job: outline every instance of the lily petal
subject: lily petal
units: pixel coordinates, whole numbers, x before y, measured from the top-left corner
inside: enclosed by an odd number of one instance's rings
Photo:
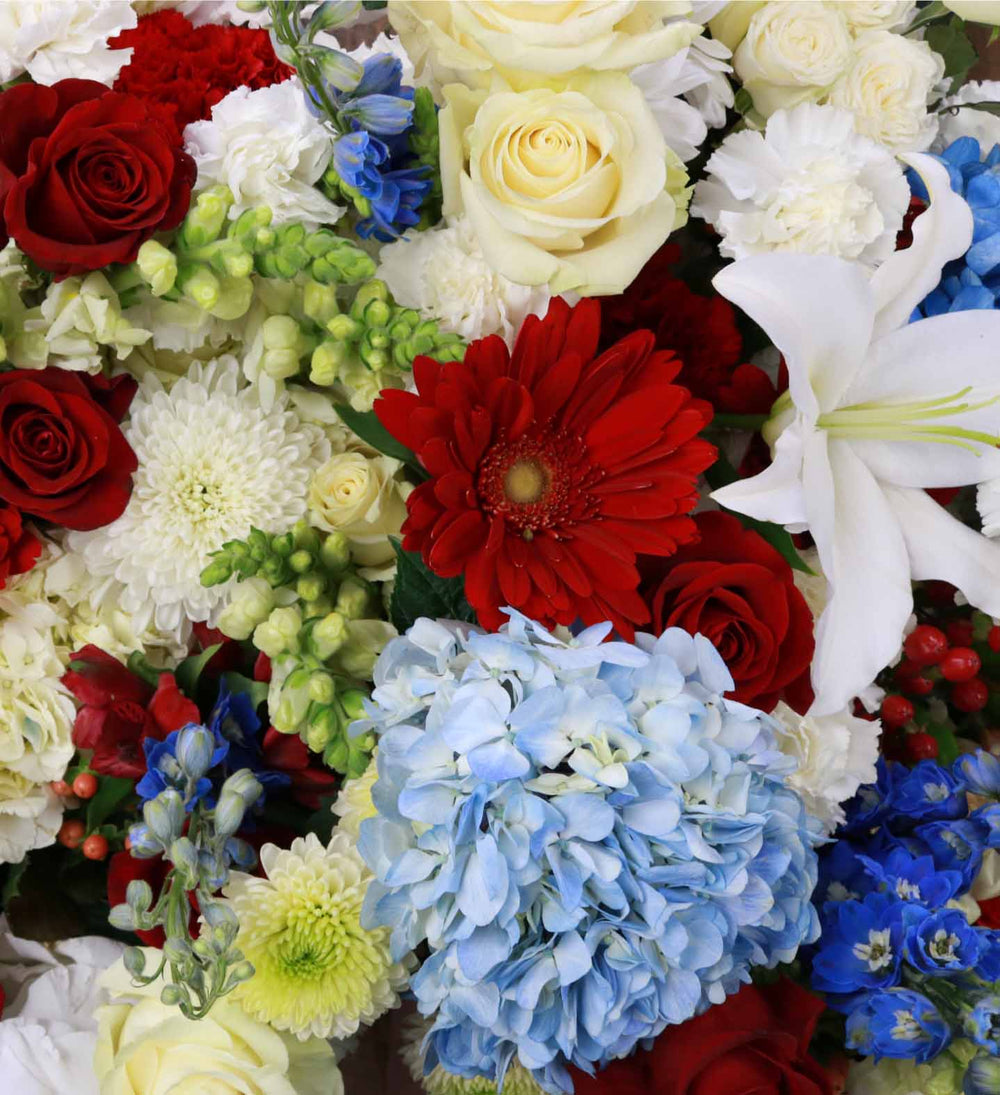
[[[874,319],[874,305],[867,276],[861,266],[830,256],[771,252],[742,259],[723,269],[712,281],[718,292],[742,309],[767,333],[776,347],[783,353],[789,372],[789,392],[798,411],[812,421],[822,412],[833,409],[861,366],[870,341]]]
[[[762,472],[750,478],[738,480],[712,492],[710,497],[723,507],[758,519],[778,523],[797,531],[804,531],[808,521],[802,486],[802,444],[800,423],[794,423],[782,432],[775,445],[772,463]]]

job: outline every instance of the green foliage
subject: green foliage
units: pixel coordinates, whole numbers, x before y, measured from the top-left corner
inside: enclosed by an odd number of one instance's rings
[[[134,781],[130,779],[103,775],[99,777],[97,793],[87,802],[85,822],[86,830],[88,834],[100,831],[105,821],[126,798],[134,791]],[[117,831],[112,827],[112,836],[117,835]],[[106,832],[102,835],[108,836]]]
[[[937,23],[928,27],[924,39],[931,48],[942,56],[945,64],[945,76],[951,78],[949,93],[954,93],[965,81],[969,71],[978,59],[977,51],[965,33],[963,21],[956,16],[945,22]]]
[[[449,619],[475,623],[475,615],[465,596],[463,578],[442,578],[432,572],[424,563],[418,553],[405,551],[399,542],[394,540],[393,544],[397,558],[397,571],[390,608],[390,620],[400,633],[405,632],[417,618],[423,617]]]
[[[413,124],[408,136],[410,148],[419,164],[427,168],[432,184],[421,209],[421,229],[433,226],[440,220],[443,196],[439,160],[439,135],[437,109],[429,88],[415,88],[414,99]]]
[[[380,423],[374,411],[360,412],[347,405],[341,404],[334,407],[342,420],[361,440],[383,454],[400,460],[423,478],[425,474],[414,453],[395,439]]]

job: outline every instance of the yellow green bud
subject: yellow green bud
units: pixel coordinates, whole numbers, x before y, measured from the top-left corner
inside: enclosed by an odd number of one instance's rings
[[[296,652],[298,648],[298,635],[302,625],[302,617],[295,605],[273,609],[267,619],[254,628],[253,637],[254,645],[269,657],[273,659],[286,652]]]
[[[299,577],[296,583],[296,593],[304,602],[313,602],[322,596],[326,588],[326,578],[319,572],[310,572]]]
[[[336,696],[336,682],[330,674],[323,672],[315,672],[309,679],[308,692],[310,699],[318,703],[326,705],[331,704]]]
[[[360,619],[366,615],[370,606],[370,594],[368,586],[359,579],[349,576],[341,583],[336,602],[336,610],[350,620]]]
[[[312,553],[318,553],[321,545],[321,538],[319,533],[306,519],[301,519],[294,524],[292,531],[296,547],[304,549]]]
[[[342,531],[334,531],[327,535],[320,548],[320,562],[332,572],[337,573],[345,569],[350,560],[350,543],[348,538]]]
[[[305,574],[312,570],[315,564],[315,560],[313,554],[305,548],[299,548],[288,557],[288,561],[289,565],[294,572],[298,574]]]
[[[312,632],[312,646],[317,656],[324,660],[330,657],[347,641],[348,635],[347,620],[341,612],[333,611],[317,623]]]
[[[339,313],[336,288],[311,279],[304,284],[303,291],[302,309],[305,315],[321,326],[325,326],[333,317]]]
[[[362,329],[359,322],[347,314],[339,314],[330,319],[326,325],[327,330],[337,339],[341,341],[347,341],[355,339],[360,335]]]
[[[323,750],[323,760],[327,767],[343,773],[347,771],[349,756],[349,746],[342,736],[338,736]]]
[[[173,253],[155,240],[147,240],[139,249],[136,261],[136,266],[141,277],[148,284],[153,295],[159,297],[171,290],[175,283],[178,272],[177,260]]]
[[[351,351],[345,343],[326,340],[318,344],[311,355],[309,380],[320,387],[328,387],[336,383],[341,365],[351,356]]]
[[[221,292],[220,281],[207,266],[198,264],[181,271],[178,276],[178,283],[184,294],[202,309],[207,311],[213,308],[219,301]]]

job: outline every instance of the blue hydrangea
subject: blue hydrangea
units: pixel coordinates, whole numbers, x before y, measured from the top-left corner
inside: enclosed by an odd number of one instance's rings
[[[985,156],[976,138],[965,136],[954,141],[937,158],[948,170],[952,189],[965,197],[972,211],[974,223],[973,242],[964,256],[945,265],[940,283],[921,303],[914,312],[913,319],[964,310],[996,308],[1000,289],[1000,145],[995,145]],[[912,170],[908,175],[913,193],[925,201],[929,200],[925,185]]]
[[[916,991],[900,988],[895,988],[874,993],[847,1020],[847,1046],[864,1054],[874,1056],[876,1061],[884,1057],[906,1059],[923,1063],[938,1055],[951,1041],[950,1027],[927,997]]]
[[[570,1088],[567,1062],[587,1070],[630,1052],[638,1043],[722,1000],[749,980],[750,968],[787,962],[818,934],[818,915],[809,901],[818,876],[814,845],[821,829],[785,781],[793,765],[776,748],[773,721],[756,710],[719,698],[733,683],[713,645],[676,629],[627,643],[604,641],[612,625],[598,625],[565,642],[511,610],[510,621],[498,634],[484,634],[463,625],[422,620],[385,648],[376,667],[372,704],[351,732],[378,734],[378,779],[372,792],[379,815],[362,823],[359,846],[374,875],[362,917],[366,926],[391,925],[394,956],[426,943],[430,953],[410,983],[421,1011],[434,1017],[426,1061],[460,1075],[501,1078],[514,1057],[545,1086]]]

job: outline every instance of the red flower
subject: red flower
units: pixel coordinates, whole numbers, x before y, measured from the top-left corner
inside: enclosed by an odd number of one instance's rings
[[[0,94],[0,243],[10,236],[40,267],[62,277],[134,260],[141,244],[156,232],[177,227],[187,211],[195,173],[194,161],[181,148],[178,139],[140,99],[114,93],[98,82],[72,79],[45,86],[21,83]]]
[[[527,318],[512,354],[496,335],[471,344],[463,362],[441,363],[419,356],[413,365],[418,394],[386,389],[374,405],[380,421],[392,435],[413,450],[432,477],[409,495],[404,548],[422,552],[425,563],[439,576],[465,575],[465,593],[484,627],[497,628],[506,620],[498,608],[507,604],[546,624],[611,620],[622,634],[631,638],[634,624],[647,622],[649,613],[638,593],[637,551],[669,556],[696,534],[689,513],[698,500],[696,477],[716,459],[713,445],[695,436],[711,419],[711,408],[672,382],[681,365],[671,354],[655,352],[649,331],[635,332],[596,357],[601,306],[589,299],[572,308],[555,297],[544,319]]]
[[[269,726],[262,741],[262,767],[269,770],[286,773],[291,779],[290,790],[293,798],[307,809],[314,811],[320,809],[322,797],[333,793],[339,782],[339,777],[322,765],[316,754],[311,753],[306,744],[295,734],[283,734]]]
[[[31,569],[41,552],[41,544],[31,532],[23,527],[21,516],[17,510],[0,503],[0,590],[4,587],[8,578],[25,572]]]
[[[178,10],[164,10],[142,17],[135,28],[124,31],[110,42],[113,48],[133,48],[130,63],[121,70],[114,86],[115,90],[129,93],[154,105],[180,137],[186,124],[210,117],[212,107],[230,92],[242,86],[255,90],[286,80],[294,74],[294,70],[276,59],[267,30],[235,26],[207,25],[196,28]]]
[[[128,883],[136,879],[148,882],[155,896],[159,895],[170,868],[160,855],[147,859],[136,859],[128,851],[114,853],[109,862],[107,882],[108,899],[111,906],[125,902]],[[145,945],[162,949],[165,942],[165,932],[161,926],[149,931],[139,931],[135,933]],[[189,930],[193,938],[198,938],[200,930],[195,895],[192,890],[189,894],[189,903],[192,907],[189,917]]]
[[[71,656],[71,668],[63,675],[63,682],[82,705],[77,714],[73,732],[73,741],[78,748],[95,750],[90,765],[97,773],[138,780],[145,773],[146,767],[141,742],[148,737],[163,741],[168,733],[189,723],[201,721],[198,708],[180,692],[172,674],[161,673],[156,688],[132,673],[112,656],[89,644]]]
[[[694,516],[701,539],[680,549],[670,561],[648,560],[644,589],[650,605],[655,633],[676,625],[692,634],[700,632],[712,641],[728,666],[735,682],[734,699],[770,712],[781,697],[803,712],[811,701],[809,670],[814,647],[812,613],[793,582],[793,573],[786,560],[757,533],[743,527],[737,517],[721,512],[705,512]]]
[[[720,296],[704,297],[692,291],[685,282],[673,276],[671,269],[680,259],[680,250],[675,244],[666,244],[657,251],[623,294],[601,299],[602,317],[601,347],[607,347],[638,328],[649,328],[656,334],[656,349],[673,351],[684,364],[677,378],[696,396],[709,400],[718,410],[737,413],[767,413],[776,397],[773,385],[765,373],[756,366],[740,363],[744,348],[732,305]]]
[[[110,523],[124,511],[131,491],[131,476],[137,466],[136,458],[113,416],[96,401],[87,384],[75,374],[52,366],[39,371],[17,369],[0,374],[0,498],[23,511],[73,529],[91,529]],[[99,395],[120,404],[120,393],[136,391],[134,382]]]
[[[575,1095],[732,1095],[833,1095],[833,1079],[808,1052],[819,1016],[826,1010],[822,1001],[790,980],[784,979],[765,987],[747,986],[700,1016],[682,1024],[668,1027],[656,1040],[651,1050],[614,1062],[593,1077],[572,1069]]]

